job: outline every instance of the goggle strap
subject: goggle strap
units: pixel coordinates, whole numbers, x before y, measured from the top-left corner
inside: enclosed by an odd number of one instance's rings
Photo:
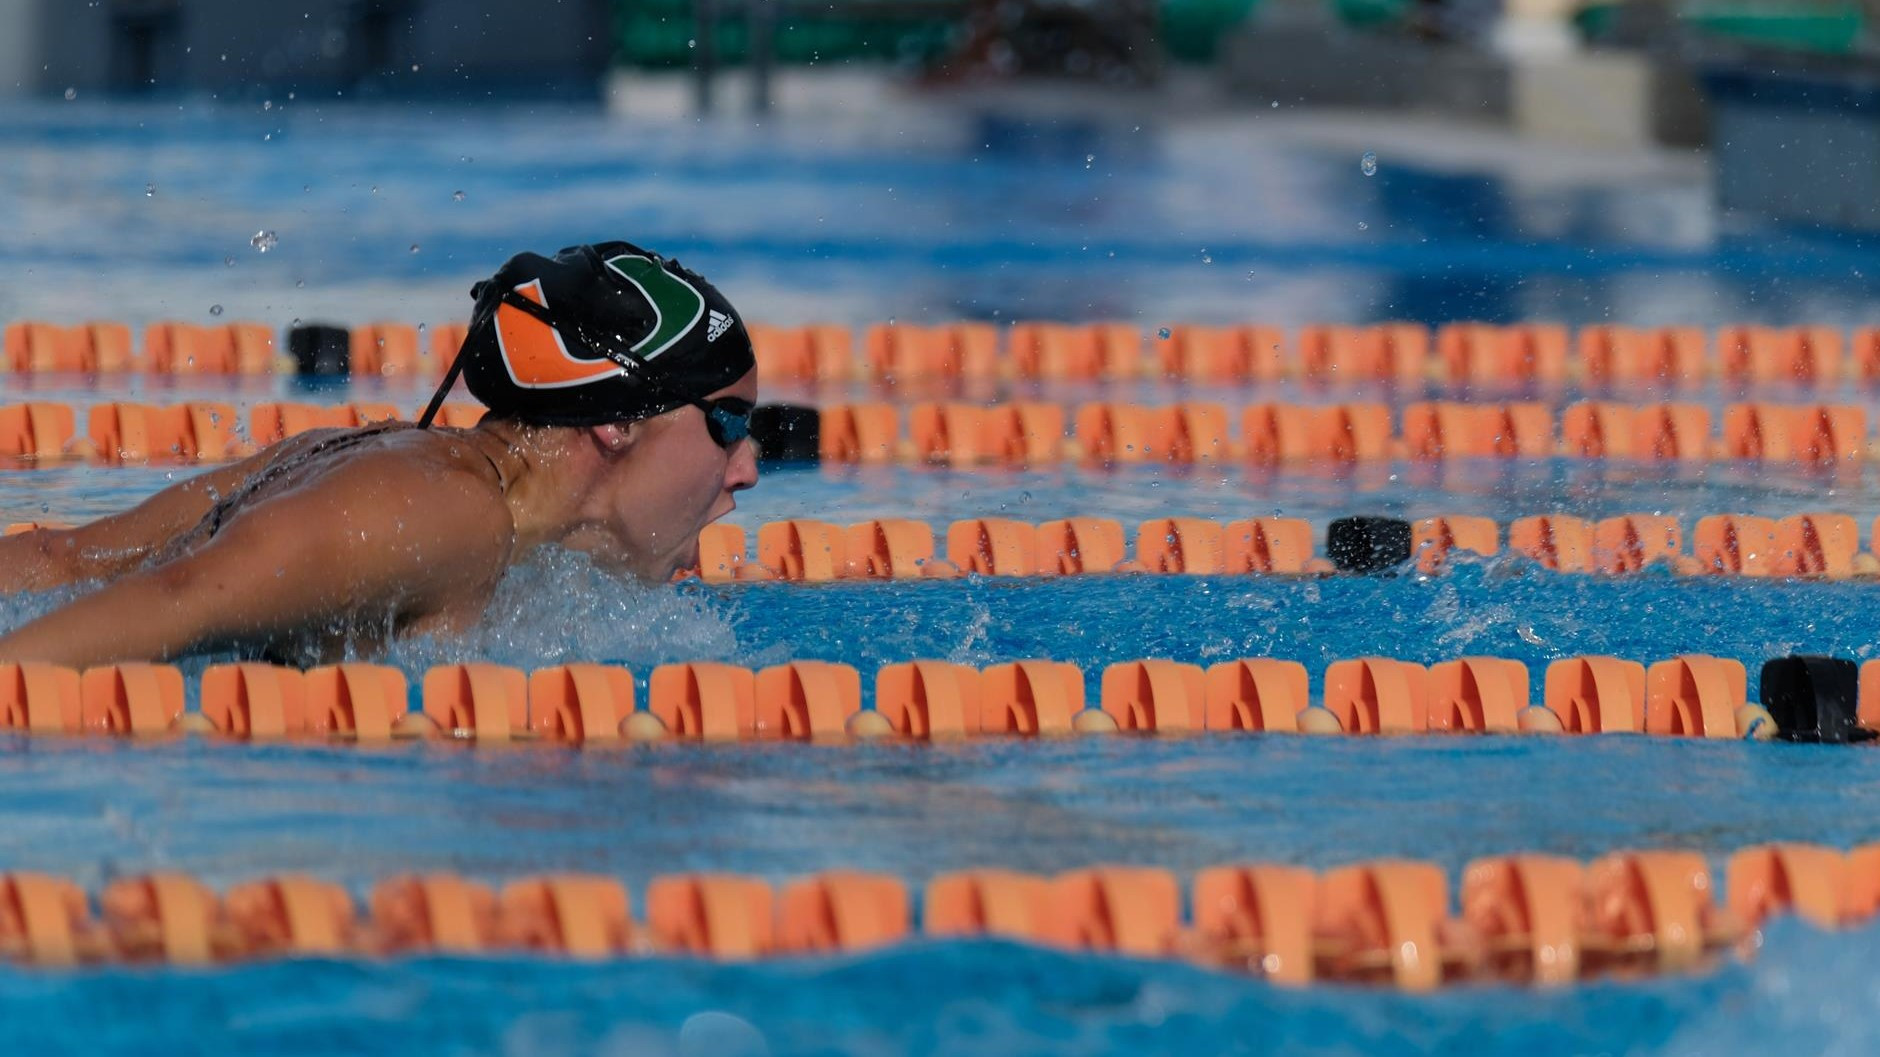
[[[421,429],[428,429],[461,375],[466,362],[469,341],[467,335],[446,376],[428,404],[417,425]]]

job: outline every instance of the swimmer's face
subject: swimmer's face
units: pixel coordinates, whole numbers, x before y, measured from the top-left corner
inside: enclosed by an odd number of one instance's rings
[[[697,565],[699,531],[736,508],[734,493],[755,486],[758,476],[754,443],[747,438],[725,449],[713,440],[702,411],[689,405],[650,419],[625,426],[593,427],[597,442],[609,452],[608,466],[590,497],[587,516],[599,531],[576,543],[603,561],[650,582],[668,582],[678,570]],[[707,400],[733,396],[755,404],[759,389],[755,368],[732,385],[708,395]]]

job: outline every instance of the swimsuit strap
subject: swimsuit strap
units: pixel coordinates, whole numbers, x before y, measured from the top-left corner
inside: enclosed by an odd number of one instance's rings
[[[371,438],[401,429],[415,428],[410,423],[388,422],[345,432],[312,443],[282,458],[277,459],[252,475],[237,489],[216,502],[204,517],[208,535],[213,537],[237,507],[251,499],[270,483],[324,455],[347,448]]]

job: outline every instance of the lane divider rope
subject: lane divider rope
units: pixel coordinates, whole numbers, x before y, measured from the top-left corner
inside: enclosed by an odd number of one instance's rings
[[[621,665],[582,663],[525,670],[481,661],[433,666],[415,689],[396,667],[354,662],[303,670],[257,663],[210,665],[189,709],[184,675],[171,664],[125,663],[80,670],[38,663],[0,664],[0,730],[18,734],[157,738],[189,733],[242,741],[289,739],[366,743],[402,739],[439,739],[481,744],[527,741],[588,746],[663,741],[941,740],[984,737],[1043,737],[1111,733],[1210,736],[1250,733],[1350,734],[1633,734],[1716,739],[1785,739],[1837,743],[1869,740],[1880,725],[1880,663],[1810,655],[1769,659],[1761,668],[1757,703],[1748,698],[1747,669],[1734,659],[1689,653],[1650,664],[1597,655],[1551,661],[1536,700],[1525,662],[1477,655],[1428,665],[1378,656],[1334,661],[1313,696],[1305,666],[1289,659],[1249,658],[1202,666],[1158,658],[1113,663],[1101,672],[1097,702],[1087,707],[1085,672],[1076,664],[1035,658],[977,668],[931,659],[881,667],[867,703],[859,670],[843,663],[801,660],[754,669],[716,662],[669,663],[651,670],[643,706],[632,671]]]
[[[593,960],[640,956],[688,956],[738,961],[876,950],[915,939],[995,937],[1064,950],[1149,958],[1179,958],[1292,986],[1334,982],[1393,986],[1416,993],[1465,982],[1562,986],[1586,979],[1693,972],[1728,954],[1749,958],[1770,918],[1793,914],[1823,929],[1866,925],[1880,909],[1880,844],[1845,852],[1812,845],[1776,844],[1742,849],[1729,858],[1723,902],[1700,853],[1660,850],[1615,852],[1588,864],[1549,855],[1510,855],[1468,864],[1454,911],[1447,876],[1434,864],[1400,859],[1359,863],[1319,873],[1283,864],[1239,863],[1200,870],[1186,893],[1172,871],[1153,867],[1100,865],[1048,877],[996,869],[967,870],[934,876],[916,900],[901,879],[886,875],[836,869],[773,887],[763,879],[731,874],[683,874],[652,879],[636,921],[626,887],[612,877],[565,873],[523,878],[496,889],[450,873],[394,876],[372,887],[363,912],[343,887],[305,875],[271,876],[216,892],[185,873],[159,872],[111,881],[93,903],[73,881],[31,872],[0,873],[0,957],[45,969],[115,963],[207,966],[279,958],[529,954]]]
[[[1222,326],[1175,324],[1151,332],[1131,324],[1026,321],[1007,326],[970,322],[938,325],[872,324],[859,331],[827,323],[790,327],[750,325],[761,369],[772,381],[1115,380],[1158,377],[1208,382],[1303,380],[1318,382],[1594,383],[1693,384],[1713,377],[1735,382],[1815,384],[1880,380],[1880,328],[1722,326],[1711,332],[1695,327],[1564,326],[1539,322],[1504,325],[1457,321],[1432,330],[1419,324],[1309,325],[1295,332],[1256,323]],[[386,320],[347,328],[316,325],[289,327],[279,347],[271,327],[249,321],[204,326],[168,320],[146,326],[137,348],[127,324],[99,320],[68,326],[22,319],[6,326],[0,367],[10,372],[177,375],[257,375],[291,372],[301,360],[326,355],[355,377],[439,379],[465,336],[462,323],[420,326]]]

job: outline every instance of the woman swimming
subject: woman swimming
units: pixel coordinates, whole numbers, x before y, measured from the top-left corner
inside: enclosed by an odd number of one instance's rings
[[[400,634],[459,631],[477,622],[507,568],[547,543],[586,552],[606,568],[661,583],[697,561],[697,533],[735,507],[734,493],[757,483],[755,452],[746,438],[758,383],[750,338],[731,304],[698,274],[626,242],[565,248],[553,258],[521,253],[471,291],[477,302],[464,346],[421,421],[306,434],[164,490],[130,511],[69,530],[41,530],[0,541],[0,593],[103,579],[105,585],[0,638],[0,661],[38,661],[80,666],[226,649],[307,664],[372,648]],[[460,374],[490,412],[471,430],[433,428],[430,421]]]

